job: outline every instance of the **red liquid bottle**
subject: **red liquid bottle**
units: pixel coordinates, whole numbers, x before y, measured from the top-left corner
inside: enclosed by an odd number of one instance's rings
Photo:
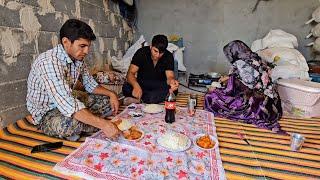
[[[165,100],[165,108],[166,112],[165,117],[165,122],[167,123],[171,123],[175,122],[175,114],[176,102],[176,98],[172,90],[170,89],[168,94]]]

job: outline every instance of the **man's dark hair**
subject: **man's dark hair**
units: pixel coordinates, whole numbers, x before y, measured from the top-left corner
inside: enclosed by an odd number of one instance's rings
[[[153,37],[152,42],[152,46],[157,48],[161,54],[162,53],[166,50],[166,49],[168,45],[168,40],[166,36],[164,35],[157,35]]]
[[[96,37],[93,32],[93,31],[89,25],[84,22],[81,21],[76,19],[68,19],[63,25],[60,30],[60,42],[62,42],[62,38],[65,37],[69,39],[72,43],[76,40],[80,39],[81,38],[93,41],[94,39],[95,41]]]

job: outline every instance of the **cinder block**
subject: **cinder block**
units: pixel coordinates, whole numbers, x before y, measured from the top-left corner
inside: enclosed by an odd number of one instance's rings
[[[100,51],[100,48],[101,44],[99,43],[103,43],[103,52],[102,50],[103,54],[105,51],[106,53],[109,48],[110,50],[110,47],[113,47],[109,44],[107,43],[111,43],[107,41],[107,38],[103,37],[99,37],[99,40],[97,40],[97,45],[100,45],[98,47],[99,49],[98,50]],[[101,41],[103,42],[100,42]]]
[[[39,3],[38,5],[37,0],[18,0],[18,2],[22,3],[36,7],[39,7]]]
[[[107,21],[107,17],[105,15],[104,9],[102,7],[98,7],[88,3],[84,1],[80,1],[80,7],[81,17],[85,18],[89,18],[94,20],[97,21],[103,21],[101,22]]]
[[[0,56],[0,83],[3,83],[16,80],[22,79],[26,79],[28,76],[33,58],[32,55],[28,54],[20,54],[17,58],[17,62],[12,64],[9,67],[3,60],[4,56]]]
[[[65,1],[59,0],[53,0],[55,1],[51,1],[51,3],[57,12],[62,12],[66,14],[70,17],[72,17],[72,12],[74,13],[76,11],[75,4],[75,0],[69,0]]]
[[[16,38],[20,45],[20,49],[19,53],[22,54],[34,54],[35,52],[34,43],[35,45],[34,41],[29,42],[25,41],[24,42],[26,35],[26,34],[23,30],[14,28],[9,28],[12,33],[13,37],[17,37]],[[0,32],[3,32],[7,30],[7,28],[5,27],[0,27]],[[3,48],[0,47],[0,55],[3,55]]]
[[[41,31],[40,33],[39,31],[38,42],[38,47],[39,53],[42,53],[48,50],[53,48],[52,39],[53,35],[57,34],[56,33],[50,32],[45,32]]]
[[[115,15],[115,23],[117,27],[121,27],[123,25],[122,22],[122,16],[119,15]]]
[[[87,64],[88,69],[91,69],[94,65],[95,64],[94,59],[93,51],[90,51],[88,55],[86,56],[85,60],[86,66]]]
[[[119,14],[120,13],[119,10],[119,6],[117,2],[112,0],[110,0],[108,1],[109,5],[108,3],[110,11],[114,12],[115,14]]]
[[[118,27],[114,27],[110,24],[112,23],[107,23],[108,28],[106,30],[106,36],[107,38],[118,37],[119,36]]]
[[[119,36],[118,27],[113,27],[111,23],[109,22],[105,23],[95,23],[95,30],[99,36],[107,38],[111,38],[117,36],[117,37]]]
[[[0,129],[6,127],[10,124],[14,123],[18,120],[23,118],[27,115],[29,114],[26,107],[25,103],[19,106],[12,108],[6,111],[1,112],[0,115],[1,120],[0,123]]]
[[[104,44],[106,48],[106,50],[110,50],[113,49],[113,44],[114,38],[103,38]]]
[[[125,44],[126,40],[123,38],[119,39],[118,37],[117,42],[118,46],[118,50],[124,50],[125,48]]]
[[[87,2],[100,7],[104,7],[103,2],[103,0],[86,0]]]
[[[20,22],[20,18],[19,11],[17,10],[11,10],[2,6],[0,6],[0,26],[11,27],[17,28],[21,28]]]
[[[1,93],[0,100],[0,111],[13,107],[23,104],[26,102],[27,86],[27,81],[24,81],[20,82],[12,83],[8,84],[4,84],[0,86],[0,95]]]
[[[12,31],[15,36],[16,33],[19,37],[21,43],[20,44],[20,54],[34,54],[36,53],[35,48],[35,42],[34,40],[30,42],[25,41],[24,43],[24,41],[26,37],[27,36],[25,32],[19,29],[12,29]]]
[[[55,17],[55,13],[49,13],[43,16],[38,14],[36,14],[36,15],[40,24],[41,24],[41,29],[39,30],[44,31],[55,32],[59,32],[60,28],[61,28],[62,24],[59,19],[56,19]]]
[[[104,51],[102,55],[104,64],[108,64],[108,60],[109,56],[108,58],[108,53],[106,50],[105,53]]]
[[[90,49],[90,52],[99,51],[99,43],[97,38],[95,41],[92,41]]]

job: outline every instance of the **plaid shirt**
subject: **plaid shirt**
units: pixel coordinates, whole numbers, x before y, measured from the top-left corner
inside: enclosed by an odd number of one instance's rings
[[[73,62],[65,51],[62,45],[61,44],[39,55],[37,59],[33,63],[28,79],[28,91],[26,100],[27,102],[27,110],[31,113],[34,120],[34,124],[39,124],[45,114],[49,111],[57,107],[64,116],[71,117],[76,112],[86,107],[85,105],[77,99],[72,96],[73,87],[76,83],[77,79],[81,76],[82,82],[87,92],[92,93],[98,84],[89,73],[84,62],[82,61],[77,61]]]

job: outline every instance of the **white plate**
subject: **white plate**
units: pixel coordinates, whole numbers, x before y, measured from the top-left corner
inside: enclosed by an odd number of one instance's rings
[[[195,146],[203,150],[210,150],[214,149],[218,147],[218,141],[213,135],[209,135],[210,139],[213,141],[214,141],[215,144],[212,148],[206,149],[199,146],[196,141],[201,137],[207,135],[205,134],[200,134],[196,135],[193,139],[193,144],[197,145]]]
[[[158,140],[156,140],[158,145],[165,149],[165,150],[173,152],[181,152],[186,150],[191,146],[191,142],[190,138],[184,135],[188,140],[186,141],[188,141],[186,146],[184,148],[178,149],[171,149],[161,145],[159,142],[159,140],[161,137],[161,136],[156,139]]]
[[[163,111],[164,111],[164,109],[163,105],[153,104],[147,104],[142,110],[143,112],[152,114],[159,113]],[[154,107],[155,108],[150,108],[150,107]]]
[[[144,131],[143,131],[140,129],[137,130],[140,131],[142,134],[140,138],[133,140],[126,139],[122,134],[121,137],[121,138],[126,141],[135,142],[139,141],[139,140],[143,139],[144,135]]]

